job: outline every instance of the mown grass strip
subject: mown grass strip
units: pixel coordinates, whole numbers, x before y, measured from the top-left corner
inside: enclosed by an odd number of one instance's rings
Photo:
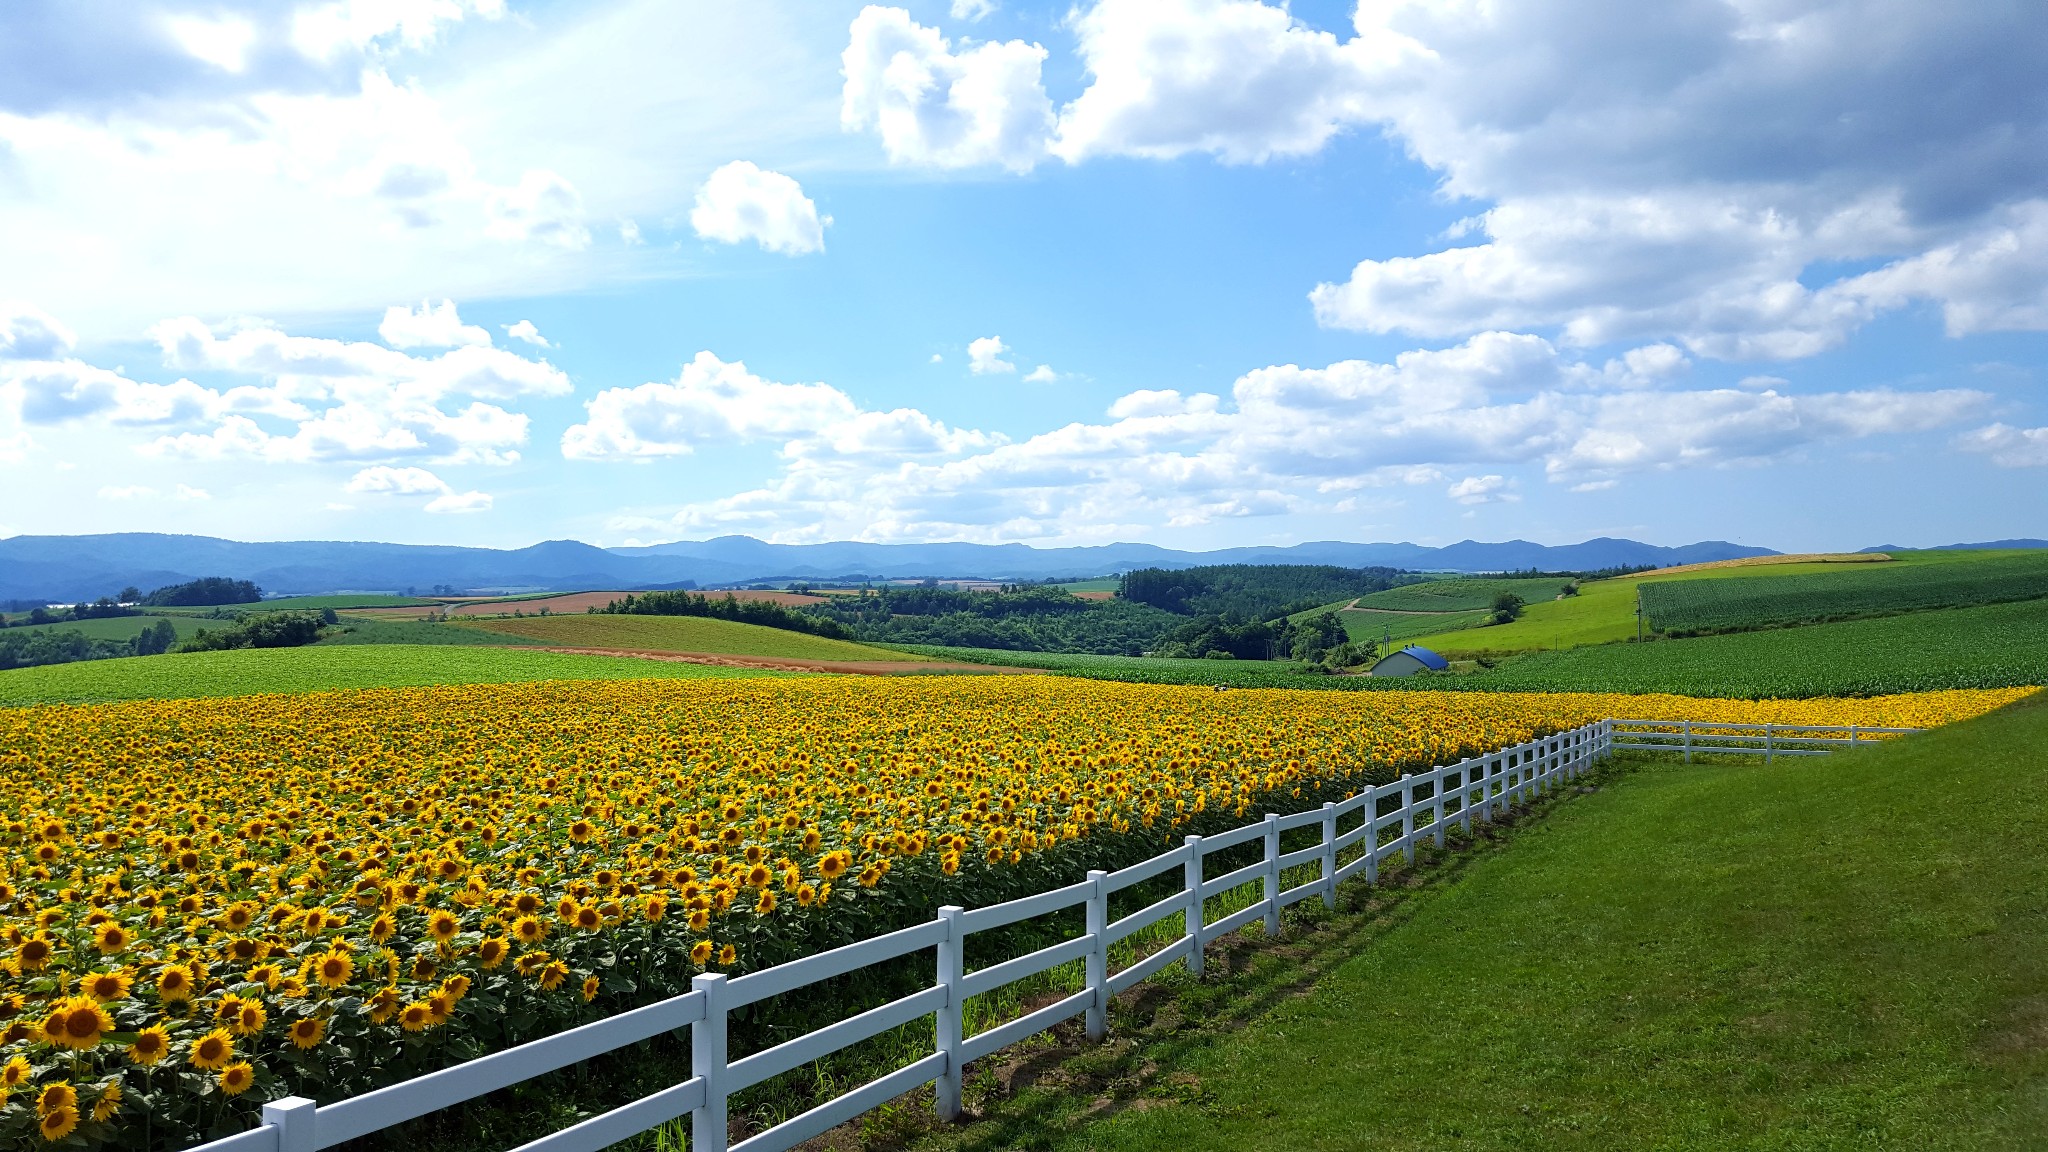
[[[919,1148],[1204,1149],[1844,1148],[1987,1149],[2042,1147],[2048,1133],[2048,807],[2034,801],[2048,781],[2038,750],[2048,738],[2048,702],[2037,697],[1993,715],[1892,745],[1786,766],[1751,761],[1624,767],[1517,835],[1513,853],[1478,853],[1423,900],[1387,890],[1282,948],[1255,953],[1242,977],[1162,996],[1113,1022],[1125,1035],[1107,1047],[982,1083],[983,1121],[926,1137]],[[1347,957],[1302,996],[1287,987],[1332,955]]]

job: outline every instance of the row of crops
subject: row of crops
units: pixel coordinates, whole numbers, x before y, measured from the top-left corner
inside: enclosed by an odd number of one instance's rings
[[[1505,577],[1501,578],[1448,578],[1407,585],[1377,592],[1356,600],[1357,607],[1392,611],[1419,612],[1445,612],[1483,610],[1491,607],[1500,595],[1510,592],[1528,602],[1554,599],[1576,582],[1568,577]]]
[[[0,710],[0,933],[5,939],[0,1046],[0,1141],[166,1148],[245,1125],[261,1100],[296,1093],[329,1100],[676,992],[698,971],[752,969],[927,917],[938,903],[982,904],[1071,881],[1080,869],[1148,856],[1183,833],[1232,826],[1269,806],[1306,807],[1372,780],[1624,711],[1701,719],[1926,726],[1984,712],[2018,693],[1953,693],[1863,701],[1745,702],[1559,694],[1223,692],[1039,677],[502,684]]]
[[[1796,575],[1644,582],[1639,589],[1641,607],[1653,627],[1666,635],[1683,636],[1787,626],[1859,617],[2012,602],[2048,597],[2048,553],[1936,563],[1928,562],[1859,565],[1849,570]]]

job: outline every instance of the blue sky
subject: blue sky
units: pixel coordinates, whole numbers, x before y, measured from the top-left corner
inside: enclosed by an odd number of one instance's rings
[[[522,4],[516,0],[322,1],[302,4],[12,4],[0,17],[0,486],[0,534],[167,530],[254,539],[339,538],[514,546],[562,536],[615,545],[742,532],[773,540],[1147,541],[1189,548],[1326,539],[1732,540],[1794,551],[2048,535],[2048,359],[2048,14],[2023,2],[1945,11],[1901,0],[1686,0],[1668,5],[1163,0]]]

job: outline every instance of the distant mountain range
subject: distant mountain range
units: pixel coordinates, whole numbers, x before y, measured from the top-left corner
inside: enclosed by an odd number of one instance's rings
[[[774,545],[744,535],[611,550],[565,539],[512,550],[326,541],[252,543],[185,535],[122,533],[80,536],[17,536],[0,541],[0,600],[78,601],[116,593],[126,586],[148,589],[210,575],[253,580],[272,595],[354,591],[424,591],[444,585],[467,591],[614,589],[724,585],[765,580],[871,578],[1079,579],[1146,567],[1179,568],[1210,564],[1324,564],[1473,572],[1510,570],[1583,571],[1622,566],[1683,564],[1775,553],[1715,540],[1674,548],[1606,537],[1554,548],[1518,540],[1495,543],[1465,541],[1438,549],[1406,543],[1315,542],[1285,547],[1248,547],[1195,553],[1136,543],[1057,548],[959,543]]]

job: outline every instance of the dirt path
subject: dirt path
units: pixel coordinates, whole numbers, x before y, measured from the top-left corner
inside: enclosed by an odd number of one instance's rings
[[[1351,611],[1377,614],[1411,616],[1443,616],[1466,615],[1487,610],[1479,608],[1456,610],[1396,610],[1377,608],[1358,608],[1355,601],[1339,611]]]
[[[558,653],[625,657],[726,667],[868,675],[941,672],[963,673],[1044,675],[1046,670],[936,661],[837,661],[727,654],[674,652],[630,649],[554,646],[529,648],[521,645],[522,650],[538,650]]]

